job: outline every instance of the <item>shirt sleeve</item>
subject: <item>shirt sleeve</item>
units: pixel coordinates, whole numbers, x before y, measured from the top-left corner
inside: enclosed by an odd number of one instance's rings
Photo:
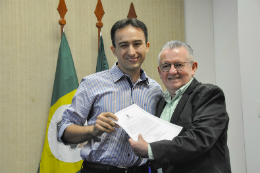
[[[150,160],[154,160],[153,154],[152,151],[150,144],[148,144],[148,155]]]
[[[90,91],[86,79],[84,78],[81,82],[72,100],[70,107],[65,110],[62,116],[62,120],[59,127],[57,135],[58,139],[58,141],[62,142],[66,145],[68,145],[68,143],[64,143],[61,139],[66,128],[71,125],[73,124],[77,125],[82,126],[84,125],[87,119],[94,99],[91,95],[92,92]]]

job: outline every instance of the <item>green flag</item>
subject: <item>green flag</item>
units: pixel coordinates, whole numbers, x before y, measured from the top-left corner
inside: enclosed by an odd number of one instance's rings
[[[80,156],[80,145],[65,145],[57,140],[57,130],[61,121],[62,117],[62,113],[70,106],[72,99],[78,87],[78,81],[74,64],[68,42],[64,32],[62,35],[58,58],[54,83],[52,96],[51,103],[51,107],[49,112],[49,116],[47,124],[45,139],[40,165],[38,172],[41,173],[60,173],[69,172],[74,173],[80,170],[82,164],[82,160]]]
[[[99,72],[104,70],[108,70],[109,68],[108,61],[107,63],[107,58],[105,54],[104,46],[102,37],[100,34],[99,48],[97,62],[96,68],[96,72]]]

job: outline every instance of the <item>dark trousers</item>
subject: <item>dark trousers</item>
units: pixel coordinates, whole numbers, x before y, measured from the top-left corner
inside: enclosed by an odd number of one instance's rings
[[[148,164],[137,167],[121,168],[114,166],[101,164],[90,162],[84,161],[82,165],[81,173],[149,173],[149,168]]]

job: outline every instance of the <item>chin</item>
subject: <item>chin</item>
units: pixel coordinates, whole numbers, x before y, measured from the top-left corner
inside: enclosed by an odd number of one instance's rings
[[[171,85],[169,88],[173,89],[171,90],[176,90],[176,91],[182,86],[178,85]]]

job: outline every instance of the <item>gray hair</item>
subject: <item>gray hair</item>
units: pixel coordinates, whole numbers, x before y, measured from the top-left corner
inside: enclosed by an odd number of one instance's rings
[[[158,63],[160,67],[160,58],[161,54],[164,49],[171,49],[183,47],[186,48],[187,52],[188,50],[187,60],[191,62],[194,61],[193,51],[191,47],[187,44],[183,42],[176,40],[172,40],[174,41],[167,42],[163,47],[160,53],[159,54],[158,59]]]

